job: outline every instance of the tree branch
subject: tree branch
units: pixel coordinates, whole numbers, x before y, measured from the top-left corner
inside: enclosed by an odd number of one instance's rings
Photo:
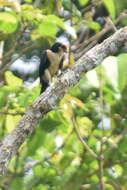
[[[2,75],[5,71],[9,70],[8,69],[12,64],[13,63],[25,53],[28,51],[29,51],[35,48],[37,48],[41,45],[36,44],[32,44],[31,46],[31,44],[27,44],[27,47],[24,47],[24,48],[14,59],[9,62],[5,62],[4,65],[3,64],[0,68],[0,75]],[[10,50],[3,58],[4,59],[8,58],[8,56],[9,56],[13,53],[14,49]]]
[[[74,114],[72,117],[72,123],[74,127],[74,130],[78,138],[84,147],[94,159],[98,160],[98,155],[90,148],[82,137],[79,131],[76,120]]]
[[[80,58],[77,63],[70,68],[66,70],[54,85],[50,87],[34,101],[32,105],[27,109],[23,117],[16,127],[11,133],[6,136],[0,144],[1,144],[0,149],[0,175],[2,175],[6,173],[7,169],[8,162],[9,162],[13,155],[15,155],[18,150],[20,146],[25,140],[32,132],[39,121],[46,113],[53,109],[53,108],[56,104],[64,95],[68,89],[76,84],[80,79],[83,75],[83,74],[92,69],[98,65],[103,61],[103,59],[110,55],[113,55],[119,52],[120,48],[124,45],[127,40],[127,27],[124,27],[116,32],[116,33],[107,39],[103,42],[101,44],[97,45]]]

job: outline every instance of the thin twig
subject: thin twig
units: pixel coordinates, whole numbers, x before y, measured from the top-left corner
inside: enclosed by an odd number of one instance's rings
[[[78,138],[81,142],[84,147],[91,155],[94,159],[98,160],[98,157],[96,153],[90,148],[82,137],[78,129],[77,123],[74,115],[72,115],[72,123],[76,134]]]
[[[23,115],[25,113],[23,112],[18,112],[14,113],[8,112],[0,112],[1,116],[2,114],[5,115],[13,115],[14,116],[19,115]]]
[[[68,59],[68,65],[71,65],[71,36],[69,36],[69,46]],[[73,4],[71,0],[71,6],[70,19],[71,28],[73,24],[72,22],[72,18],[73,14],[72,15],[73,8]]]
[[[104,174],[103,167],[103,157],[100,155],[98,162],[99,170],[99,184],[100,190],[105,190],[105,185],[103,179]]]
[[[99,41],[95,40],[94,41],[90,43],[87,47],[83,49],[84,50],[80,52],[75,54],[74,57],[76,61],[80,58],[81,58],[83,54],[84,54],[97,44],[98,42]]]
[[[111,19],[112,18],[109,17],[105,18],[105,19],[107,23],[107,24],[111,25],[115,33],[117,30],[117,29],[115,25]]]
[[[81,48],[79,49],[84,50],[85,47],[89,45],[88,44],[92,43],[93,41],[97,41],[98,40],[107,33],[113,28],[113,26],[117,25],[123,18],[127,17],[127,14],[125,13],[124,13],[120,14],[120,15],[115,21],[113,24],[114,25],[107,25],[99,32],[93,36],[89,38],[89,39],[84,41],[83,43],[76,45],[75,49]]]
[[[1,60],[3,56],[4,43],[4,41],[0,41],[0,66],[2,64],[2,60]]]
[[[101,190],[105,190],[105,185],[103,179],[104,174],[103,167],[103,157],[104,159],[103,152],[103,138],[102,136],[100,143],[100,151],[98,156],[99,158],[98,162],[99,170],[99,185]],[[101,125],[101,130],[103,130],[103,137],[104,135],[104,110],[103,95],[103,79],[102,75],[103,77],[102,73],[103,75],[102,71],[103,72],[101,68],[100,75],[100,80],[99,78],[100,86],[99,91],[100,99],[99,104],[100,102],[100,114],[102,126]]]
[[[41,45],[33,44],[29,46],[24,48],[19,54],[18,56],[17,56],[11,61],[3,66],[0,71],[0,75],[2,75],[2,73],[6,71],[12,63],[13,63],[18,59],[25,53],[30,50],[34,48],[37,48]]]

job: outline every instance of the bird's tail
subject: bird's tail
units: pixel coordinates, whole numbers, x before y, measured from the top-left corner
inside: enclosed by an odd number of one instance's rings
[[[49,86],[48,82],[47,82],[43,80],[41,80],[41,89],[40,94],[44,92],[47,88]]]

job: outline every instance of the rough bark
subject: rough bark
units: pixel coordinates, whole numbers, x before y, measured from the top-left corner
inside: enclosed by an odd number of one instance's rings
[[[40,95],[26,111],[23,117],[19,123],[16,127],[11,133],[6,136],[0,144],[0,175],[4,175],[6,173],[7,169],[8,162],[9,162],[13,155],[15,155],[20,146],[31,133],[41,118],[55,106],[59,100],[63,98],[64,95],[70,87],[74,86],[86,72],[94,68],[102,62],[104,58],[108,57],[107,56],[116,54],[125,43],[127,40],[127,27],[126,27],[119,30],[114,34],[103,42],[101,44],[97,45],[80,58],[77,63],[70,68],[65,71],[55,84],[47,89],[44,93]]]

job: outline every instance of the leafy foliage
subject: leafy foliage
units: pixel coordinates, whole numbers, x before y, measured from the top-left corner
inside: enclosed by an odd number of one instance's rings
[[[7,33],[11,33],[15,31],[17,27],[18,23],[18,21],[15,15],[5,12],[1,12],[0,15],[0,30]]]
[[[20,148],[16,156],[14,156],[9,165],[8,172],[5,176],[0,178],[0,190],[6,189],[13,190],[72,190],[80,190],[84,189],[95,190],[99,189],[100,179],[100,160],[95,159],[87,149],[84,143],[98,156],[102,155],[103,173],[102,179],[104,183],[106,190],[111,190],[118,189],[127,190],[127,185],[126,178],[127,172],[126,161],[127,153],[126,149],[127,137],[127,115],[126,111],[127,107],[127,89],[126,91],[127,78],[126,67],[127,53],[121,53],[118,55],[112,56],[105,59],[101,66],[87,73],[75,87],[71,88],[55,109],[47,114],[40,122],[33,133]],[[47,47],[47,42],[52,43],[59,33],[66,31],[68,35],[72,33],[71,28],[76,33],[79,28],[85,25],[90,28],[90,38],[92,33],[97,34],[103,26],[93,19],[92,11],[84,12],[82,10],[91,4],[91,0],[80,0],[71,2],[66,0],[54,1],[56,0],[43,1],[36,7],[36,1],[28,0],[23,1],[21,5],[14,4],[14,2],[4,1],[0,0],[0,33],[0,40],[4,41],[5,45],[3,57],[4,57],[4,62],[0,64],[1,69],[16,57],[17,52],[26,55],[30,52],[21,52],[30,44],[41,45],[43,49]],[[4,72],[4,80],[5,84],[0,89],[0,138],[1,140],[9,133],[13,130],[21,118],[26,109],[36,98],[39,94],[40,88],[38,86],[31,90],[29,87],[24,84],[24,78],[19,78],[10,71]],[[103,5],[109,14],[110,18],[115,19],[119,13],[123,11],[126,6],[126,0],[104,0]],[[71,14],[73,25],[68,27],[68,32],[64,20],[60,14],[61,8],[68,12],[68,18]],[[92,5],[95,8],[99,1]],[[19,44],[13,49],[14,44]],[[29,36],[25,35],[28,31]]]

